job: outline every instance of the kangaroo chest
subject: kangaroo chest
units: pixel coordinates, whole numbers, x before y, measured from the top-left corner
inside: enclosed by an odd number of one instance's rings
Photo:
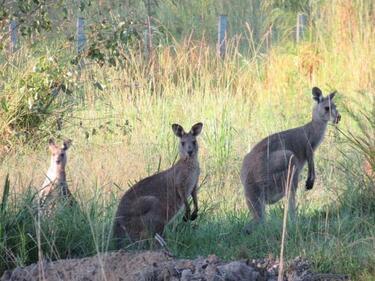
[[[175,179],[176,187],[180,190],[177,192],[181,195],[185,196],[186,198],[189,197],[193,190],[198,180],[199,175],[200,171],[199,166],[197,163],[188,163],[191,165],[186,165],[186,163],[183,164],[185,164],[183,169],[176,169],[176,173],[174,177]]]
[[[189,173],[183,176],[181,180],[182,180],[182,184],[185,188],[185,196],[188,197],[192,192],[198,180],[199,174],[199,168],[196,168]]]
[[[58,194],[65,196],[67,193],[67,185],[65,177],[65,174],[57,174],[59,173],[55,170],[57,169],[51,169],[51,167],[47,173],[47,176],[41,188],[39,196],[42,197],[48,196],[48,195],[53,194],[54,197],[57,193]]]

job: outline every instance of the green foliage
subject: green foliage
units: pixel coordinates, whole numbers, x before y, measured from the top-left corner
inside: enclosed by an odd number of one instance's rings
[[[73,77],[69,70],[68,65],[63,63],[53,56],[46,55],[40,57],[30,65],[26,65],[21,76],[15,75],[5,84],[0,94],[0,124],[2,139],[3,137],[2,145],[9,145],[16,140],[22,143],[32,142],[36,138],[44,135],[48,135],[50,131],[55,131],[57,127],[57,123],[59,119],[63,118],[64,114],[69,111],[69,103],[66,97],[72,93]]]
[[[60,0],[55,3],[51,3],[51,1],[43,0],[19,0],[15,1],[3,1],[3,4],[0,5],[0,23],[8,19],[15,19],[22,35],[28,37],[35,33],[40,33],[43,31],[48,31],[52,29],[51,22],[51,17],[50,13],[52,9],[59,5]]]
[[[116,23],[110,21],[104,20],[99,23],[93,24],[90,27],[89,37],[87,51],[84,55],[87,58],[95,61],[100,65],[109,64],[107,65],[115,66],[119,64],[123,64],[127,58],[129,51],[139,48],[141,45],[141,36],[140,23],[136,23],[134,20],[124,19]]]

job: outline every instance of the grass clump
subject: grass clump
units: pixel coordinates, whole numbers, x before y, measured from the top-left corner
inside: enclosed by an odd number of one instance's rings
[[[100,198],[101,194],[99,192],[92,198],[86,201],[84,205],[72,207],[65,206],[65,202],[58,205],[54,213],[47,217],[39,217],[35,189],[34,187],[29,187],[27,192],[17,195],[17,200],[14,200],[15,193],[12,193],[9,199],[4,191],[0,217],[0,233],[1,237],[0,248],[0,275],[7,269],[19,266],[24,266],[37,261],[41,258],[52,259],[59,259],[71,257],[83,257],[106,251],[111,248],[110,237],[113,213],[113,206],[108,208]],[[15,187],[7,179],[4,186],[4,190]]]

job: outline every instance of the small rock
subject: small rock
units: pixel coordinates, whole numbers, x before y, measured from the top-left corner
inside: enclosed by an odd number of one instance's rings
[[[193,275],[191,270],[190,269],[186,269],[182,271],[181,276],[181,281],[191,281],[192,277],[192,275]]]
[[[209,255],[207,258],[207,262],[210,263],[215,264],[219,263],[220,259],[215,255]]]
[[[195,268],[195,266],[193,262],[194,261],[188,260],[184,260],[180,262],[179,261],[178,265],[175,266],[177,267],[175,267],[177,271],[183,271],[185,269],[190,269],[191,272],[193,272]]]
[[[259,275],[259,273],[257,272],[251,267],[242,262],[237,262],[235,261],[218,267],[218,269],[222,276],[223,276],[225,281],[256,281]]]

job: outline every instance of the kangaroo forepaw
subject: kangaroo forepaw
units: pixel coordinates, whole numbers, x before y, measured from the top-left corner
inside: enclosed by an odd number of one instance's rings
[[[190,220],[191,216],[190,212],[185,212],[185,215],[183,217],[183,221],[186,222]]]
[[[314,183],[314,179],[310,178],[308,178],[306,182],[306,188],[307,190],[311,190],[313,187]]]
[[[264,221],[261,219],[254,219],[249,222],[249,223],[245,225],[242,231],[243,233],[247,234],[251,234],[257,226],[258,226]]]
[[[192,221],[194,221],[198,216],[198,211],[195,211],[191,214],[190,219]]]

